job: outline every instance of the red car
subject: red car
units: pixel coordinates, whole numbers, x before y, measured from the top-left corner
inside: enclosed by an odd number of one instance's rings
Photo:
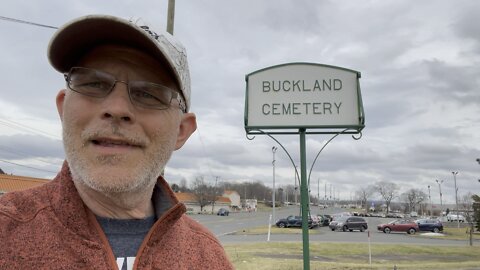
[[[390,222],[386,224],[381,224],[377,226],[378,231],[382,231],[385,233],[389,233],[393,231],[396,232],[406,232],[409,234],[415,234],[419,229],[418,225],[415,221],[407,220],[396,220]]]

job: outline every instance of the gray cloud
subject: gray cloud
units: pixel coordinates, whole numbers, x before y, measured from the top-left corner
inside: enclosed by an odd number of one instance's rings
[[[35,135],[28,135],[21,134],[13,136],[0,136],[0,156],[2,159],[43,158],[50,158],[63,159],[64,157],[63,145],[61,141],[50,139],[46,137]]]
[[[175,34],[187,47],[191,69],[193,93],[192,106],[198,117],[200,136],[194,134],[185,147],[174,154],[167,168],[167,176],[174,182],[184,177],[190,180],[197,175],[218,176],[229,181],[258,180],[270,183],[272,174],[271,148],[276,143],[266,136],[258,136],[252,141],[247,140],[243,129],[245,88],[245,74],[276,64],[301,61],[335,65],[362,72],[361,84],[366,116],[366,126],[361,140],[355,141],[348,135],[341,135],[324,149],[312,171],[312,184],[320,179],[320,185],[332,185],[346,198],[361,185],[374,183],[379,180],[395,181],[403,188],[419,186],[427,193],[427,185],[437,188],[434,179],[445,179],[445,200],[453,201],[452,170],[459,170],[459,191],[480,191],[480,185],[475,186],[470,181],[478,179],[479,131],[480,113],[478,88],[480,75],[477,67],[480,54],[477,15],[480,10],[480,4],[474,1],[383,1],[379,2],[335,1],[289,1],[261,2],[252,0],[231,2],[198,0],[176,2]],[[62,76],[51,69],[45,55],[47,43],[54,30],[0,21],[0,33],[5,37],[0,47],[0,71],[4,75],[0,103],[14,106],[0,109],[0,116],[29,125],[29,120],[41,125],[42,119],[49,125],[58,120],[54,102],[56,93],[64,84]],[[165,28],[166,0],[154,2],[125,0],[114,3],[89,1],[69,3],[57,0],[37,4],[6,0],[2,15],[57,26],[75,17],[91,13],[104,13],[129,18],[139,18],[156,29]],[[19,156],[0,150],[3,159],[56,170],[35,158],[58,162],[64,158],[61,142],[32,135],[12,135],[13,131],[0,130],[0,146],[14,146],[27,154]],[[293,184],[293,169],[287,156],[279,149],[277,156],[278,184]],[[307,168],[329,136],[312,136],[307,139]],[[289,151],[297,164],[299,159],[298,136],[276,136]],[[2,167],[20,174],[47,177],[55,174],[0,163]]]

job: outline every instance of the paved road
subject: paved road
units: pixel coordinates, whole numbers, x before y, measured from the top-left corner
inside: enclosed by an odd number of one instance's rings
[[[222,243],[241,242],[263,242],[267,240],[267,234],[257,235],[242,235],[241,232],[245,229],[264,226],[268,225],[268,222],[271,212],[253,212],[251,213],[241,212],[239,213],[232,213],[228,216],[204,215],[192,215],[191,217],[207,227],[217,236]],[[376,226],[381,223],[385,223],[393,219],[377,218],[370,217],[365,219],[367,220],[370,232],[370,241],[373,243],[406,243],[432,245],[454,245],[463,246],[468,245],[467,241],[436,239],[426,238],[418,235],[412,236],[402,233],[397,233],[385,234],[376,230]],[[319,234],[310,234],[310,242],[349,242],[368,243],[368,232],[360,232],[356,231],[352,232],[333,232],[327,227],[314,228]],[[272,234],[270,240],[283,242],[290,241],[302,241],[302,233],[298,234]],[[284,207],[276,210],[276,219],[290,215],[298,214],[299,211],[297,207]],[[341,212],[341,209],[333,209],[317,210],[313,209],[311,213],[315,214],[319,212],[331,214],[337,212]],[[473,245],[480,245],[480,241],[476,240]]]

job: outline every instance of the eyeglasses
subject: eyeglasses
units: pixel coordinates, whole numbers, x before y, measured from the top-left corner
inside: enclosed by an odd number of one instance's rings
[[[79,67],[72,67],[68,73],[64,74],[65,79],[69,89],[76,92],[90,97],[103,98],[107,96],[111,93],[117,82],[123,83],[127,85],[130,100],[134,105],[150,109],[164,110],[169,108],[173,99],[177,100],[180,108],[183,112],[186,112],[186,107],[180,93],[172,89],[162,85],[144,81],[124,81],[118,80],[112,74],[94,69]]]

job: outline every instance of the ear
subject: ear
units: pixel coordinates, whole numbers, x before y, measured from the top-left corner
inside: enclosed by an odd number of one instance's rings
[[[56,97],[56,102],[57,110],[59,114],[61,120],[63,120],[63,107],[65,99],[66,94],[66,90],[64,89],[63,89],[59,91]]]
[[[182,117],[177,136],[177,142],[176,140],[175,150],[177,150],[181,148],[196,129],[197,128],[196,117],[194,113],[185,113],[180,117]]]

